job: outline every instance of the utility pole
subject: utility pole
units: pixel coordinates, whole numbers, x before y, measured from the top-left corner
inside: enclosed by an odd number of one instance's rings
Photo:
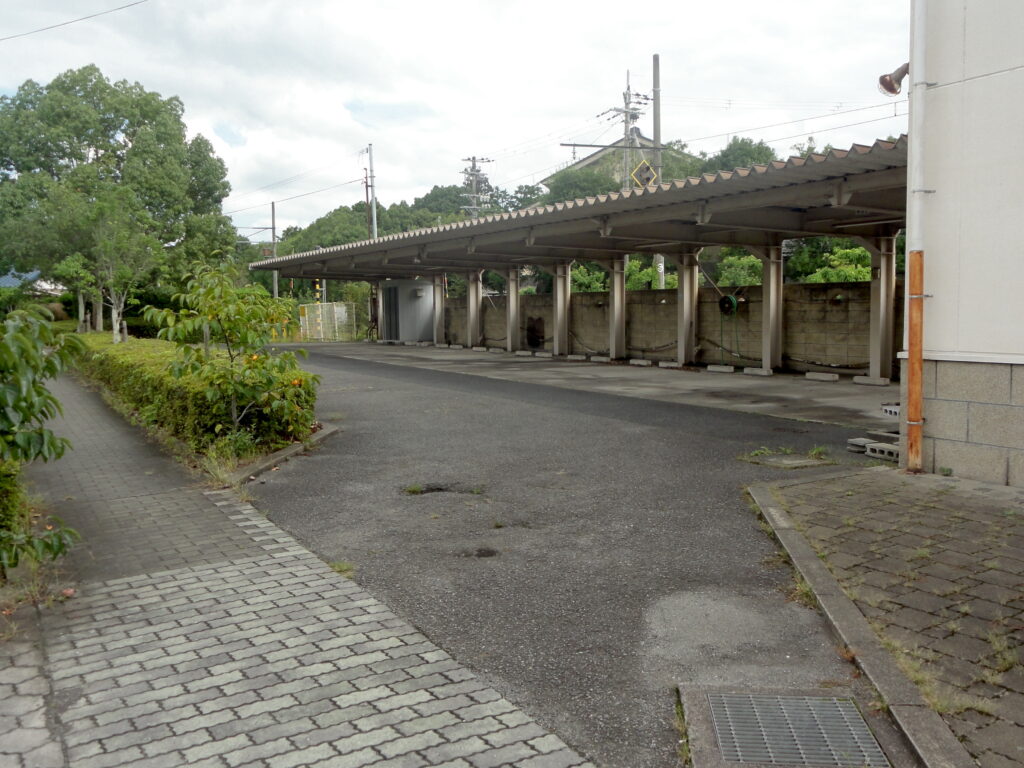
[[[272,236],[272,253],[273,259],[277,257],[276,217],[276,204],[272,200],[271,204],[272,222],[271,228]],[[279,297],[279,270],[272,270],[272,295],[275,299]]]
[[[375,184],[372,143],[368,145],[369,184],[371,213],[371,237],[375,240],[378,236]]]
[[[661,112],[660,93],[660,58],[658,54],[653,54],[653,140],[654,144],[653,151],[653,157],[654,183],[660,184],[662,180]],[[653,255],[653,262],[656,273],[656,288],[665,289],[665,260],[664,255],[659,253]]]
[[[479,158],[473,156],[469,158],[463,158],[463,162],[470,162],[471,166],[463,171],[466,186],[470,191],[462,195],[469,199],[469,204],[462,206],[463,210],[467,211],[472,218],[478,217],[483,207],[483,204],[488,202],[490,198],[489,193],[481,192],[482,182],[486,182],[486,175],[477,164],[494,162],[487,158]]]

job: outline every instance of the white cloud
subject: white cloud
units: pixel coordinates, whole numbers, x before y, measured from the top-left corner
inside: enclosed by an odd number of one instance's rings
[[[664,138],[692,139],[887,102],[875,89],[876,76],[907,59],[908,3],[783,0],[721,0],[717,3],[658,0],[637,6],[609,2],[463,1],[342,3],[319,0],[220,0],[151,0],[141,6],[0,44],[0,92],[11,92],[27,78],[46,83],[61,71],[95,62],[109,78],[140,81],[146,88],[183,99],[190,131],[206,134],[227,164],[234,191],[225,210],[268,204],[235,215],[237,225],[269,225],[269,202],[363,176],[364,159],[358,150],[374,143],[379,199],[385,204],[422,195],[434,184],[458,183],[466,155],[489,155],[497,161],[487,167],[493,181],[511,186],[540,179],[572,155],[559,141],[613,141],[621,127],[593,116],[620,103],[627,68],[635,90],[650,92],[651,53],[661,53]],[[839,147],[905,131],[905,118],[878,119],[893,113],[892,102],[887,106],[742,134],[773,141],[781,153],[808,133]],[[13,33],[57,23],[118,5],[112,0],[53,0],[7,13],[5,28]],[[362,186],[354,184],[278,205],[279,226],[305,224],[336,206],[362,200]],[[725,136],[690,143],[694,150],[714,151],[726,142]],[[250,194],[245,193],[299,174],[292,182]],[[869,120],[875,121],[830,132],[823,129]],[[651,134],[649,112],[640,123]]]

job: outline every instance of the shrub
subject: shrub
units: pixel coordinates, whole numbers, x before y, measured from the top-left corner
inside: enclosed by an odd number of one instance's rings
[[[0,466],[0,531],[12,531],[19,530],[24,527],[24,492],[20,483],[20,463],[13,461],[1,461]]]
[[[231,431],[232,420],[228,403],[207,397],[207,385],[196,375],[175,376],[170,369],[177,360],[176,345],[159,339],[131,339],[126,343],[114,345],[107,334],[89,334],[84,337],[91,353],[82,358],[78,368],[88,377],[104,385],[135,410],[145,423],[161,427],[188,444],[193,451],[204,451],[224,433]],[[296,368],[274,379],[273,386],[291,407],[287,409],[250,409],[242,426],[261,447],[271,448],[309,436],[313,422],[313,408],[316,397],[316,380],[311,374]]]
[[[202,265],[187,279],[186,291],[173,297],[181,308],[176,310],[146,307],[145,320],[162,326],[158,337],[176,342],[178,358],[171,366],[172,374],[179,377],[190,376],[202,383],[207,401],[221,414],[226,408],[230,421],[218,425],[217,432],[251,430],[250,424],[263,416],[287,434],[308,433],[312,423],[312,408],[319,377],[304,373],[298,366],[294,352],[275,352],[269,347],[273,338],[281,334],[292,318],[293,302],[271,297],[262,286],[250,284],[240,285],[230,267]],[[196,334],[202,334],[204,342],[195,341]]]

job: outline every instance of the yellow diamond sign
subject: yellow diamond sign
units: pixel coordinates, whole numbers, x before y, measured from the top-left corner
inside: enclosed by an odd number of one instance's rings
[[[638,186],[643,187],[654,185],[657,181],[657,174],[651,164],[645,159],[631,172],[631,177]]]

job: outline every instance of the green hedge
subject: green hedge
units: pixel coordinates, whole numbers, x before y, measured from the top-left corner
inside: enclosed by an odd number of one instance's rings
[[[161,427],[188,444],[192,450],[201,451],[230,428],[231,418],[226,408],[206,398],[203,385],[193,376],[176,377],[169,372],[169,366],[177,357],[176,345],[163,340],[130,338],[126,343],[114,344],[109,333],[91,333],[84,336],[89,350],[78,363],[79,370],[87,377],[105,386],[136,411],[143,421]],[[245,424],[257,444],[271,448],[308,437],[314,420],[313,413],[316,397],[316,385],[308,373],[300,369],[280,379],[281,388],[292,388],[298,380],[300,393],[296,401],[309,413],[304,432],[287,431],[285,423],[276,416],[253,409],[247,416]]]
[[[0,461],[0,531],[17,531],[20,527],[24,498],[24,492],[19,480],[20,466],[18,462],[12,461]]]

